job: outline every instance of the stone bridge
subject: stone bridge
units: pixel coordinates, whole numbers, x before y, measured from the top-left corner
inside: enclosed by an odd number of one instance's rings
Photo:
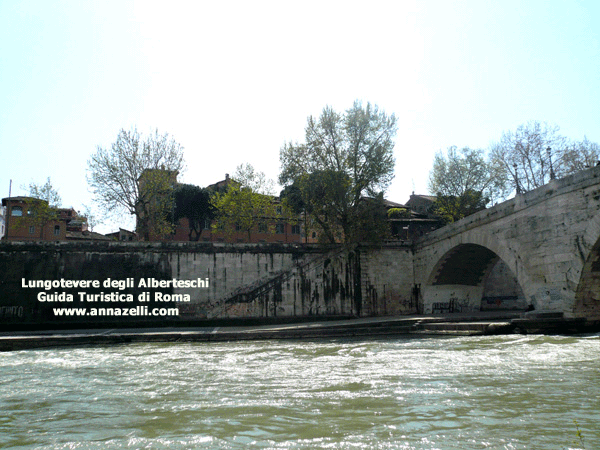
[[[536,311],[559,313],[566,318],[583,318],[600,323],[600,166],[558,180],[433,232],[414,242],[393,242],[377,248],[361,246],[351,249],[305,245],[257,244],[75,242],[18,242],[0,243],[0,327],[110,326],[156,322],[163,324],[196,323],[203,320],[260,319],[277,320],[319,316],[336,317],[390,316],[408,314],[473,313],[483,311],[524,311],[532,308]],[[56,302],[63,295],[72,294],[72,303],[50,303],[39,297],[42,288],[32,289],[22,283],[61,280],[97,280],[102,286],[84,291],[86,301],[80,295],[82,289],[51,289]],[[172,319],[141,317],[126,319],[117,315],[96,318],[92,313],[105,307],[136,308],[177,306],[180,314]],[[132,279],[134,287],[118,288],[118,293],[131,295],[132,303],[93,303],[87,298],[117,290],[112,284],[108,290],[104,282]],[[205,287],[174,286],[147,290],[140,282],[145,279],[164,280],[208,280]],[[73,306],[84,308],[82,317],[55,316],[55,306]],[[183,297],[183,302],[175,305],[162,303],[157,294]]]
[[[560,312],[566,317],[585,317],[598,320],[600,314],[600,166],[557,180],[553,180],[548,184],[432,232],[415,242],[414,251],[415,284],[420,287],[420,308],[423,313],[456,312],[502,309],[549,311]]]

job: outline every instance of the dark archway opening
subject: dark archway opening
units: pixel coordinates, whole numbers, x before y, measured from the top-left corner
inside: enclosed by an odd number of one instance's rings
[[[574,306],[573,311],[575,317],[585,317],[589,320],[600,321],[600,239],[598,239],[589,254],[582,270],[579,282],[576,289]]]
[[[485,247],[475,244],[461,244],[449,251],[439,262],[431,280],[431,285],[438,286],[436,302],[431,308],[432,313],[448,304],[448,311],[438,311],[441,312],[461,312],[460,308],[452,307],[456,304],[467,304],[461,298],[461,290],[458,286],[469,287],[478,287],[478,290],[468,289],[461,289],[470,296],[469,305],[470,310],[487,311],[522,311],[527,309],[527,302],[522,289],[513,273],[508,266],[496,253]],[[473,299],[473,295],[480,296],[480,303]],[[440,286],[446,286],[453,289],[443,290]],[[448,295],[448,299],[442,298]]]

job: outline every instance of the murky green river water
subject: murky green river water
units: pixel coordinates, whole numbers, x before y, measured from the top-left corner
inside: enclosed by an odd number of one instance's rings
[[[577,420],[585,449],[600,449],[600,335],[572,337],[515,335],[494,337],[416,338],[377,340],[270,341],[184,344],[150,344],[41,350],[0,353],[0,448],[55,449],[243,449],[247,448],[416,449],[545,449],[582,448],[582,442],[577,438]]]

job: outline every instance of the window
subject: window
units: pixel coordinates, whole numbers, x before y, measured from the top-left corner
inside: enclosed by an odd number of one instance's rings
[[[238,223],[236,223],[235,226],[236,231],[241,231],[241,229],[242,229],[240,224]]]
[[[60,225],[55,225],[54,230],[54,235],[56,236],[60,235]]]
[[[11,211],[11,215],[14,216],[19,216],[19,217],[23,215],[23,212],[22,207],[18,206],[14,206]]]
[[[35,232],[35,226],[30,226],[29,229],[29,234],[34,234]]]
[[[210,220],[205,219],[204,222],[204,224],[203,229],[206,230],[210,229]]]
[[[258,224],[258,230],[260,233],[264,233],[268,232],[266,223],[261,222],[261,223]]]
[[[281,206],[277,206],[276,209],[276,213],[280,215],[281,213],[282,215],[282,208]]]
[[[285,224],[281,223],[277,223],[279,224],[276,224],[276,233],[279,234],[283,234],[285,231]]]
[[[292,225],[292,234],[300,234],[300,225],[296,224],[297,225]]]

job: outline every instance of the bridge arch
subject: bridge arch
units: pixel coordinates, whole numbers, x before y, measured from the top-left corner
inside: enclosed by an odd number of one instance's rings
[[[573,305],[573,315],[576,317],[584,317],[591,319],[600,320],[600,213],[597,213],[589,223],[584,233],[581,238],[575,237],[576,254],[579,256],[577,267],[581,266],[579,279],[575,291],[575,299]]]
[[[530,294],[527,289],[530,285],[529,278],[523,267],[517,248],[513,248],[501,242],[493,236],[467,232],[455,237],[436,243],[438,257],[428,270],[425,284],[422,288],[423,294],[421,309],[424,313],[457,312],[477,312],[482,310],[505,309],[523,310],[529,305]]]

